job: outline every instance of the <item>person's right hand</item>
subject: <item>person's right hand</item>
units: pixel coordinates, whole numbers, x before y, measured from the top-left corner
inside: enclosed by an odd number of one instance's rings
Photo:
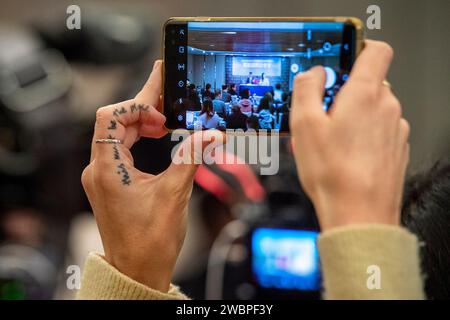
[[[147,82],[134,99],[101,108],[97,111],[95,129],[92,145],[91,162],[82,173],[82,182],[97,222],[105,253],[104,257],[107,262],[129,277],[153,289],[165,292],[169,289],[173,270],[185,236],[187,220],[187,208],[193,185],[193,178],[204,149],[212,142],[223,141],[223,134],[216,130],[211,130],[195,133],[183,141],[170,166],[163,172],[157,175],[146,174],[134,167],[134,161],[130,149],[140,137],[160,138],[167,133],[164,127],[165,118],[160,112],[161,108],[160,101],[162,82],[162,61],[157,61]],[[111,144],[97,143],[99,139],[119,139],[123,143]],[[152,150],[148,150],[149,157],[159,157]],[[185,151],[191,153],[181,155]]]
[[[365,47],[357,59],[348,80],[337,95],[330,112],[326,113],[322,110],[324,86],[326,76],[322,67],[316,67],[296,77],[293,95],[293,104],[290,122],[295,157],[298,171],[302,185],[314,204],[322,230],[353,224],[376,223],[398,225],[400,220],[400,204],[406,168],[409,160],[409,124],[402,117],[400,104],[389,87],[383,84],[393,56],[393,49],[384,42],[366,41]]]

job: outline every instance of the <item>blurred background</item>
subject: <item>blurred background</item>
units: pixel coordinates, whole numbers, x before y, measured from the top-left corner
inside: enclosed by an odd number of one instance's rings
[[[175,16],[354,16],[365,22],[369,16],[366,12],[368,5],[377,4],[381,9],[381,30],[366,30],[366,37],[389,42],[396,52],[388,79],[403,106],[404,117],[411,123],[411,150],[410,173],[430,166],[434,161],[450,155],[450,45],[448,39],[450,28],[450,2],[446,0],[415,1],[345,0],[211,1],[203,0],[180,1],[132,0],[127,1],[1,0],[0,5],[0,299],[72,299],[76,291],[67,286],[69,265],[81,266],[88,251],[102,251],[98,232],[80,183],[80,174],[89,161],[90,145],[96,108],[133,97],[145,81],[154,59],[161,57],[161,26],[168,17]],[[207,270],[210,249],[221,249],[216,238],[232,237],[222,229],[237,219],[280,226],[298,226],[304,229],[317,230],[313,209],[297,181],[295,169],[287,144],[282,149],[281,171],[277,176],[259,177],[255,169],[246,165],[202,168],[196,179],[196,185],[190,208],[190,223],[186,242],[177,266],[175,281],[193,298],[209,297],[207,280],[222,275],[220,269]],[[234,223],[233,245],[227,247],[226,284],[217,298],[246,298],[264,297],[248,279],[248,246],[245,234],[248,226]],[[159,140],[143,139],[133,147],[137,168],[157,174],[168,166],[172,144],[168,137]],[[76,3],[81,9],[81,30],[66,29],[67,7]],[[225,196],[210,184],[211,179],[217,179],[226,189]],[[210,294],[220,289],[209,283]],[[20,86],[10,81],[13,73]],[[303,297],[317,297],[315,293]]]

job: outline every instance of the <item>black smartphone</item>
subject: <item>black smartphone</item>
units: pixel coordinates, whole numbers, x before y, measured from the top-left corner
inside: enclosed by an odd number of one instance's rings
[[[336,94],[348,77],[356,56],[362,48],[363,40],[363,25],[359,19],[347,17],[311,18],[203,18],[171,18],[165,23],[163,33],[164,81],[163,104],[167,130],[183,129],[194,130],[200,129],[239,130],[276,130],[282,133],[288,133],[290,106],[294,77],[316,65],[324,65],[327,76],[323,108],[328,111]]]

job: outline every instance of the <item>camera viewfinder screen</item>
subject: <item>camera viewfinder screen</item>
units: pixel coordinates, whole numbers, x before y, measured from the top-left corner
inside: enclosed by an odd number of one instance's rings
[[[294,77],[316,65],[321,65],[325,67],[327,79],[324,91],[324,102],[323,107],[326,111],[330,107],[337,92],[347,78],[352,64],[355,47],[352,25],[340,22],[193,22],[174,21],[165,26],[165,81],[164,112],[167,118],[166,126],[170,129],[182,128],[189,129],[256,129],[278,130],[286,133],[289,129],[288,123]]]
[[[291,290],[314,291],[320,290],[320,274],[318,250],[316,244],[317,232],[311,231],[265,228],[259,228],[254,231],[252,235],[252,271],[257,282],[261,287],[277,289]]]

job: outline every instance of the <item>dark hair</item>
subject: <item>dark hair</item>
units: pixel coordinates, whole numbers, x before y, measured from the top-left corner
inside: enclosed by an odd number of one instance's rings
[[[230,83],[229,88],[232,89],[237,85],[234,83]]]
[[[273,96],[271,92],[272,91],[268,91],[264,94],[264,98],[266,98],[271,104],[273,101]]]
[[[222,85],[222,90],[225,90],[229,87],[225,84]]]
[[[450,161],[437,162],[429,171],[416,175],[407,181],[403,199],[401,221],[404,226],[417,236],[419,240],[424,244],[421,248],[422,271],[425,275],[425,291],[428,299],[450,299],[450,253]]]
[[[209,83],[208,82],[205,86],[205,89],[208,90],[211,88],[211,84]]]
[[[281,84],[280,83],[276,83],[275,88],[278,90],[282,89],[281,88]]]
[[[240,105],[238,104],[234,104],[231,109],[232,112],[235,113],[239,113],[241,112]]]
[[[216,89],[215,92],[215,97],[217,97],[221,95],[222,93],[222,91],[218,89]]]
[[[263,110],[271,110],[271,105],[270,101],[267,97],[263,97],[260,101],[260,103],[257,110],[258,113]]]
[[[196,87],[194,83],[190,83],[189,88],[190,90],[194,90]]]
[[[200,113],[200,115],[204,113],[207,113],[207,118],[209,118],[213,116],[214,114],[214,110],[212,100],[208,98],[205,98],[202,105],[202,109]]]
[[[253,129],[258,130],[259,128],[259,118],[253,115],[251,116],[249,116],[246,120],[247,127],[250,129]]]
[[[249,99],[250,94],[250,90],[247,88],[244,89],[239,91],[242,91],[240,92],[242,100],[243,99]]]

